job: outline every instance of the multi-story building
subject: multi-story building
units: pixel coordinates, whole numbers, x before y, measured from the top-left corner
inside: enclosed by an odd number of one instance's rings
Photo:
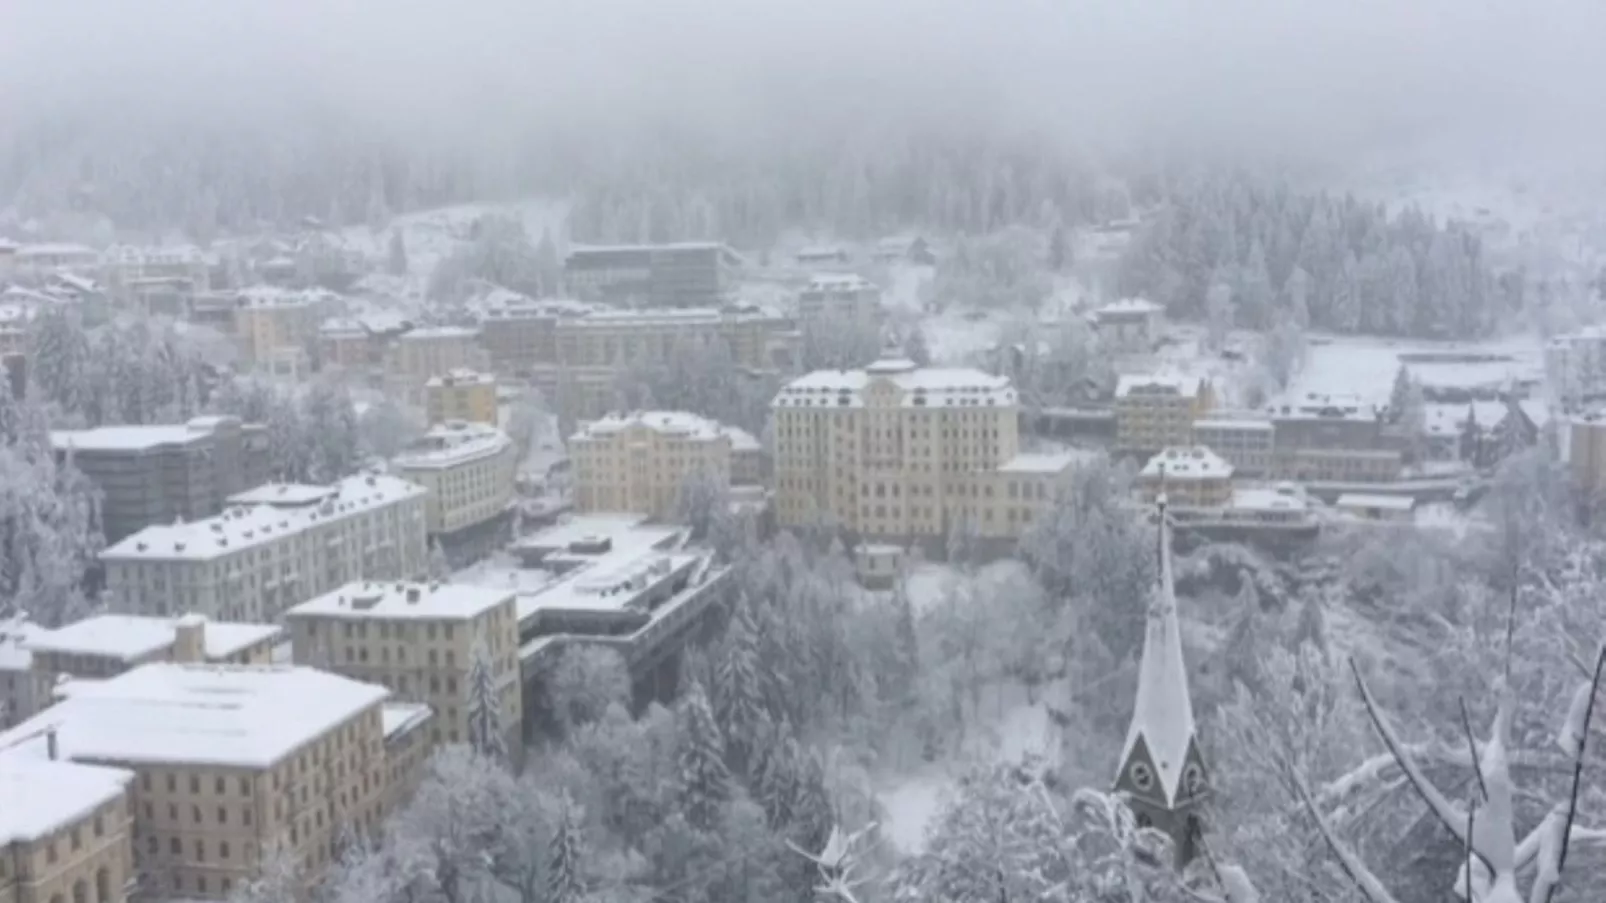
[[[1166,448],[1152,457],[1139,472],[1138,485],[1144,501],[1154,504],[1163,493],[1169,503],[1179,508],[1218,508],[1228,506],[1233,498],[1233,466],[1210,449],[1202,446]]]
[[[666,358],[680,348],[700,349],[722,342],[739,368],[761,373],[788,372],[796,364],[801,337],[791,320],[760,309],[726,310],[690,308],[629,311],[595,311],[582,316],[560,319],[556,324],[556,360],[538,370],[537,381],[559,401],[567,417],[580,420],[597,418],[616,408],[616,380],[629,366]]]
[[[1163,374],[1148,375],[1126,375],[1119,378],[1115,394],[1116,448],[1120,452],[1148,456],[1166,447],[1187,445],[1191,441],[1194,423],[1214,407],[1214,396],[1209,381],[1200,377]]]
[[[210,262],[201,250],[193,246],[159,247],[140,247],[120,245],[108,249],[101,257],[100,275],[102,283],[113,296],[126,299],[132,295],[135,283],[147,280],[161,280],[181,283],[191,293],[203,293],[211,291]]]
[[[1606,494],[1606,419],[1596,413],[1571,417],[1567,422],[1566,436],[1567,464],[1573,486],[1577,493],[1592,502]]]
[[[497,381],[492,375],[467,369],[455,369],[433,377],[425,383],[425,405],[428,421],[432,425],[457,420],[496,426],[498,419]]]
[[[1123,299],[1093,310],[1090,315],[1090,321],[1103,344],[1116,353],[1143,353],[1152,351],[1163,329],[1164,306],[1142,299]]]
[[[114,543],[146,526],[207,518],[219,513],[227,497],[268,480],[267,430],[259,424],[244,424],[230,416],[196,417],[181,425],[108,426],[93,429],[51,432],[51,442],[59,457],[66,457],[102,491],[103,530],[108,541]]]
[[[751,434],[737,427],[721,426],[731,442],[730,475],[730,484],[734,487],[750,486],[755,487],[760,486],[764,483],[767,455],[761,442]]]
[[[29,640],[47,630],[23,615],[15,614],[0,619],[0,731],[27,718],[51,701],[52,682],[47,674],[36,670],[33,665],[33,655],[28,646]]]
[[[611,415],[588,424],[567,442],[575,480],[575,507],[582,512],[636,512],[659,518],[674,518],[682,486],[691,475],[701,471],[722,487],[732,484],[732,435],[717,422],[689,413],[654,411]]]
[[[1260,478],[1272,473],[1275,428],[1268,418],[1249,414],[1231,415],[1217,410],[1194,422],[1192,444],[1210,449],[1231,464],[1237,477]]]
[[[436,713],[429,731],[433,744],[470,743],[471,672],[476,655],[483,654],[497,688],[496,705],[509,750],[519,749],[523,709],[519,659],[519,629],[514,590],[450,584],[355,582],[292,608],[287,614],[294,662],[388,687],[396,699],[428,705]]]
[[[1070,459],[1056,460],[1047,473],[1019,454],[1019,401],[1009,379],[970,369],[918,368],[908,360],[888,359],[859,371],[816,371],[786,385],[773,402],[775,514],[782,526],[802,526],[829,520],[862,536],[902,540],[941,538],[963,524],[983,536],[1004,535],[1010,528],[1007,512],[1021,508],[1002,498],[1001,487],[1013,484],[1030,499],[1051,498],[1050,484],[1070,469]]]
[[[1298,401],[1275,405],[1269,413],[1274,427],[1272,473],[1276,478],[1302,481],[1379,482],[1398,480],[1403,466],[1403,437],[1386,424],[1382,411],[1347,397],[1311,396]]]
[[[10,753],[0,748],[0,903],[122,903],[127,899],[132,863],[129,787],[136,775],[125,769],[55,760],[48,757]]]
[[[486,355],[478,344],[479,330],[465,327],[439,326],[415,328],[397,337],[389,349],[388,372],[397,389],[412,401],[420,401],[429,378],[458,369],[483,369]]]
[[[820,322],[828,325],[835,322],[878,323],[883,319],[880,288],[862,277],[851,273],[820,273],[812,276],[798,296],[798,315],[801,322]]]
[[[194,664],[249,665],[271,665],[275,645],[281,640],[282,629],[275,625],[222,622],[210,622],[200,614],[171,618],[102,613],[53,630],[43,630],[25,642],[35,670],[54,682],[62,676],[85,679],[106,679],[146,663],[175,662]]]
[[[425,518],[427,488],[389,475],[361,474],[324,488],[304,504],[232,506],[216,517],[188,523],[151,526],[111,546],[102,553],[110,605],[117,611],[154,615],[195,612],[217,620],[273,622],[290,606],[356,579],[406,579],[423,574],[427,565]],[[297,503],[306,500],[307,492],[288,493]]]
[[[512,499],[516,460],[514,445],[507,435],[489,425],[460,421],[450,421],[434,427],[391,461],[396,474],[428,490],[425,522],[428,533],[433,536],[448,535],[492,521],[505,513]]]
[[[319,369],[343,369],[348,370],[366,367],[372,362],[373,343],[369,333],[358,320],[348,317],[334,317],[325,320],[319,327],[317,341]]]
[[[426,773],[428,760],[436,745],[432,740],[434,713],[429,706],[417,703],[393,702],[385,705],[382,715],[385,739],[385,754],[387,771],[385,811],[392,813],[399,811],[414,794]]]
[[[371,832],[379,828],[387,795],[382,711],[387,689],[304,667],[194,665],[163,663],[144,665],[104,681],[69,681],[62,686],[62,701],[0,736],[1,757],[30,755],[126,769],[135,775],[129,786],[134,871],[140,895],[162,898],[219,899],[258,875],[267,860],[278,855],[310,885],[337,858],[339,839],[345,831]]]
[[[580,298],[638,307],[698,307],[723,304],[732,288],[744,261],[730,246],[715,242],[689,242],[672,244],[575,247],[565,262],[566,281],[570,293]]]
[[[1553,403],[1565,411],[1575,411],[1595,400],[1606,397],[1606,328],[1590,326],[1566,335],[1554,337],[1546,344],[1543,354],[1546,383]]]
[[[593,309],[592,305],[570,300],[546,299],[538,301],[518,296],[493,301],[480,308],[480,343],[488,357],[491,370],[497,374],[528,378],[536,373],[539,368],[549,367],[558,359],[556,333],[559,320],[566,317],[581,316]]]
[[[290,290],[269,286],[256,286],[242,290],[235,295],[234,325],[244,355],[249,362],[267,367],[275,365],[282,366],[287,357],[306,356],[316,341],[318,327],[334,303],[335,296],[324,290]]]
[[[99,263],[100,255],[97,251],[79,244],[69,243],[39,243],[21,245],[12,256],[14,275],[36,279],[62,272],[89,274],[94,272]]]

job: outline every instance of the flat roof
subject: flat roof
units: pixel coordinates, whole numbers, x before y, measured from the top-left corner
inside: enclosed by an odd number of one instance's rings
[[[442,339],[471,339],[477,337],[481,331],[477,328],[461,327],[419,327],[408,331],[399,336],[398,341],[420,341]]]
[[[468,620],[510,600],[514,595],[511,591],[491,589],[482,586],[456,583],[434,584],[414,582],[389,582],[356,581],[288,609],[287,616],[396,619],[401,618]]]
[[[512,448],[511,439],[503,432],[486,424],[453,420],[434,427],[392,459],[394,466],[404,469],[437,469],[451,467],[493,455]]]
[[[430,706],[418,703],[398,702],[386,702],[381,709],[382,728],[386,741],[425,724],[434,714]]]
[[[47,757],[46,729],[54,727],[61,758],[136,764],[179,763],[220,767],[267,768],[390,696],[387,689],[307,667],[198,665],[158,663],[144,665],[104,681],[71,682],[64,700],[0,735],[0,746]]]
[[[1086,456],[1073,451],[1063,452],[1021,452],[998,467],[999,472],[1009,474],[1059,474],[1069,469]]]
[[[1339,496],[1336,501],[1336,506],[1344,508],[1376,508],[1397,511],[1408,511],[1415,509],[1416,501],[1413,497],[1406,495],[1397,496],[1393,495],[1358,493],[1347,493]]]
[[[228,497],[226,501],[232,505],[263,505],[297,507],[315,503],[334,496],[339,491],[336,486],[287,483],[266,483]]]
[[[33,841],[73,824],[123,795],[135,774],[123,769],[7,754],[0,749],[0,848],[12,843]]]
[[[616,412],[586,423],[571,437],[571,441],[583,441],[616,434],[635,426],[646,428],[667,435],[673,435],[688,439],[711,441],[727,434],[719,423],[700,415],[677,411],[637,411],[628,413]]]
[[[53,630],[45,630],[26,642],[29,651],[90,655],[132,661],[171,647],[175,641],[178,618],[155,617],[121,614],[103,614],[90,617]],[[209,621],[197,615],[201,622],[204,651],[208,659],[222,659],[263,641],[271,640],[282,633],[282,629],[274,625]]]
[[[813,371],[788,383],[775,397],[772,407],[856,407],[864,405],[863,392],[878,380],[889,381],[902,391],[901,407],[925,406],[933,408],[982,406],[997,407],[1015,405],[1017,398],[1011,381],[1006,377],[989,374],[975,368],[918,367],[913,362],[900,358],[886,358],[862,369]]]
[[[1270,432],[1274,430],[1274,426],[1269,419],[1243,418],[1217,418],[1207,417],[1195,421],[1194,426],[1195,430],[1204,429],[1258,431]]]
[[[32,652],[28,645],[32,639],[46,632],[46,628],[36,624],[21,615],[14,615],[0,620],[0,671],[26,671],[32,669]]]
[[[57,430],[50,433],[52,446],[58,450],[91,451],[141,451],[165,446],[185,444],[210,437],[211,429],[206,425],[185,423],[176,425],[105,426],[83,430]]]
[[[1230,478],[1233,473],[1233,466],[1205,446],[1168,447],[1151,458],[1142,468],[1140,475],[1145,477],[1179,481]]]

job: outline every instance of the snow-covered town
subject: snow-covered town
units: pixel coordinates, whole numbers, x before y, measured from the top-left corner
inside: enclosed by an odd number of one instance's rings
[[[775,0],[762,34],[726,32],[735,8],[663,11],[634,2],[624,27],[596,14],[478,0],[441,18],[358,0],[338,16],[308,0],[224,12],[163,0],[161,21],[108,7],[94,27],[42,0],[19,0],[20,41],[1,48],[0,194],[0,903],[1415,903],[1597,903],[1606,884],[1606,711],[1597,711],[1606,649],[1606,142],[1576,129],[1569,91],[1461,114],[1373,43],[1294,81],[1327,102],[1333,123],[1261,110],[1267,78],[1242,83],[1241,61],[1287,56],[1195,21],[1185,42],[1135,11],[1076,28],[1035,12],[899,14],[893,31],[853,10]],[[1491,23],[1426,24],[1390,9],[1365,20],[1483,91],[1465,52]],[[1356,12],[1288,12],[1256,0],[1268,34],[1349,42]],[[1197,64],[1134,86],[1115,50],[1161,47]],[[1557,83],[1571,51],[1558,37],[1533,50],[1533,84]],[[1043,101],[1046,73],[1110,94],[1110,104]],[[1456,117],[1535,133],[1472,147]],[[1606,8],[1570,12],[1570,34],[1606,33]],[[1320,87],[1352,80],[1368,89],[1340,103]]]

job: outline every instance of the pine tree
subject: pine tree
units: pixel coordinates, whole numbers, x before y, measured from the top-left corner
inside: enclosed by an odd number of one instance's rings
[[[891,601],[894,619],[894,645],[889,669],[891,673],[890,685],[883,694],[884,698],[901,706],[912,705],[915,700],[915,687],[921,664],[915,613],[908,586],[909,575],[905,573],[894,586]]]
[[[394,276],[405,276],[409,271],[409,259],[403,235],[399,228],[392,231],[389,241],[387,260],[387,272]]]
[[[488,758],[503,762],[507,760],[507,749],[494,662],[482,636],[477,639],[472,650],[467,690],[468,742],[479,753]]]
[[[746,775],[752,763],[757,745],[767,731],[768,714],[763,703],[762,669],[759,630],[752,603],[744,597],[737,601],[737,611],[723,645],[721,658],[716,668],[716,717],[725,737],[728,760],[734,773]]]
[[[579,903],[586,895],[582,871],[583,840],[575,815],[573,802],[566,796],[561,804],[559,822],[550,842],[547,876],[547,903]]]
[[[724,761],[725,744],[702,683],[694,678],[679,706],[682,729],[679,753],[679,787],[682,809],[689,823],[700,830],[709,831],[717,824],[723,804],[731,797],[731,778]]]
[[[1389,403],[1389,415],[1391,422],[1398,422],[1403,418],[1406,408],[1410,401],[1412,381],[1408,370],[1403,363],[1398,366],[1391,389]]]

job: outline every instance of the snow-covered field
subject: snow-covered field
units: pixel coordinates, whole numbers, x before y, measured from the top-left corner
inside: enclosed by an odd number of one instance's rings
[[[1397,370],[1403,361],[1414,378],[1430,387],[1502,386],[1505,382],[1543,379],[1540,341],[1534,336],[1516,336],[1477,342],[1434,342],[1361,337],[1312,336],[1308,346],[1306,362],[1288,390],[1291,397],[1311,395],[1353,395],[1368,403],[1384,403],[1388,399]],[[1432,360],[1428,357],[1455,354],[1482,355],[1491,359],[1480,362]]]

